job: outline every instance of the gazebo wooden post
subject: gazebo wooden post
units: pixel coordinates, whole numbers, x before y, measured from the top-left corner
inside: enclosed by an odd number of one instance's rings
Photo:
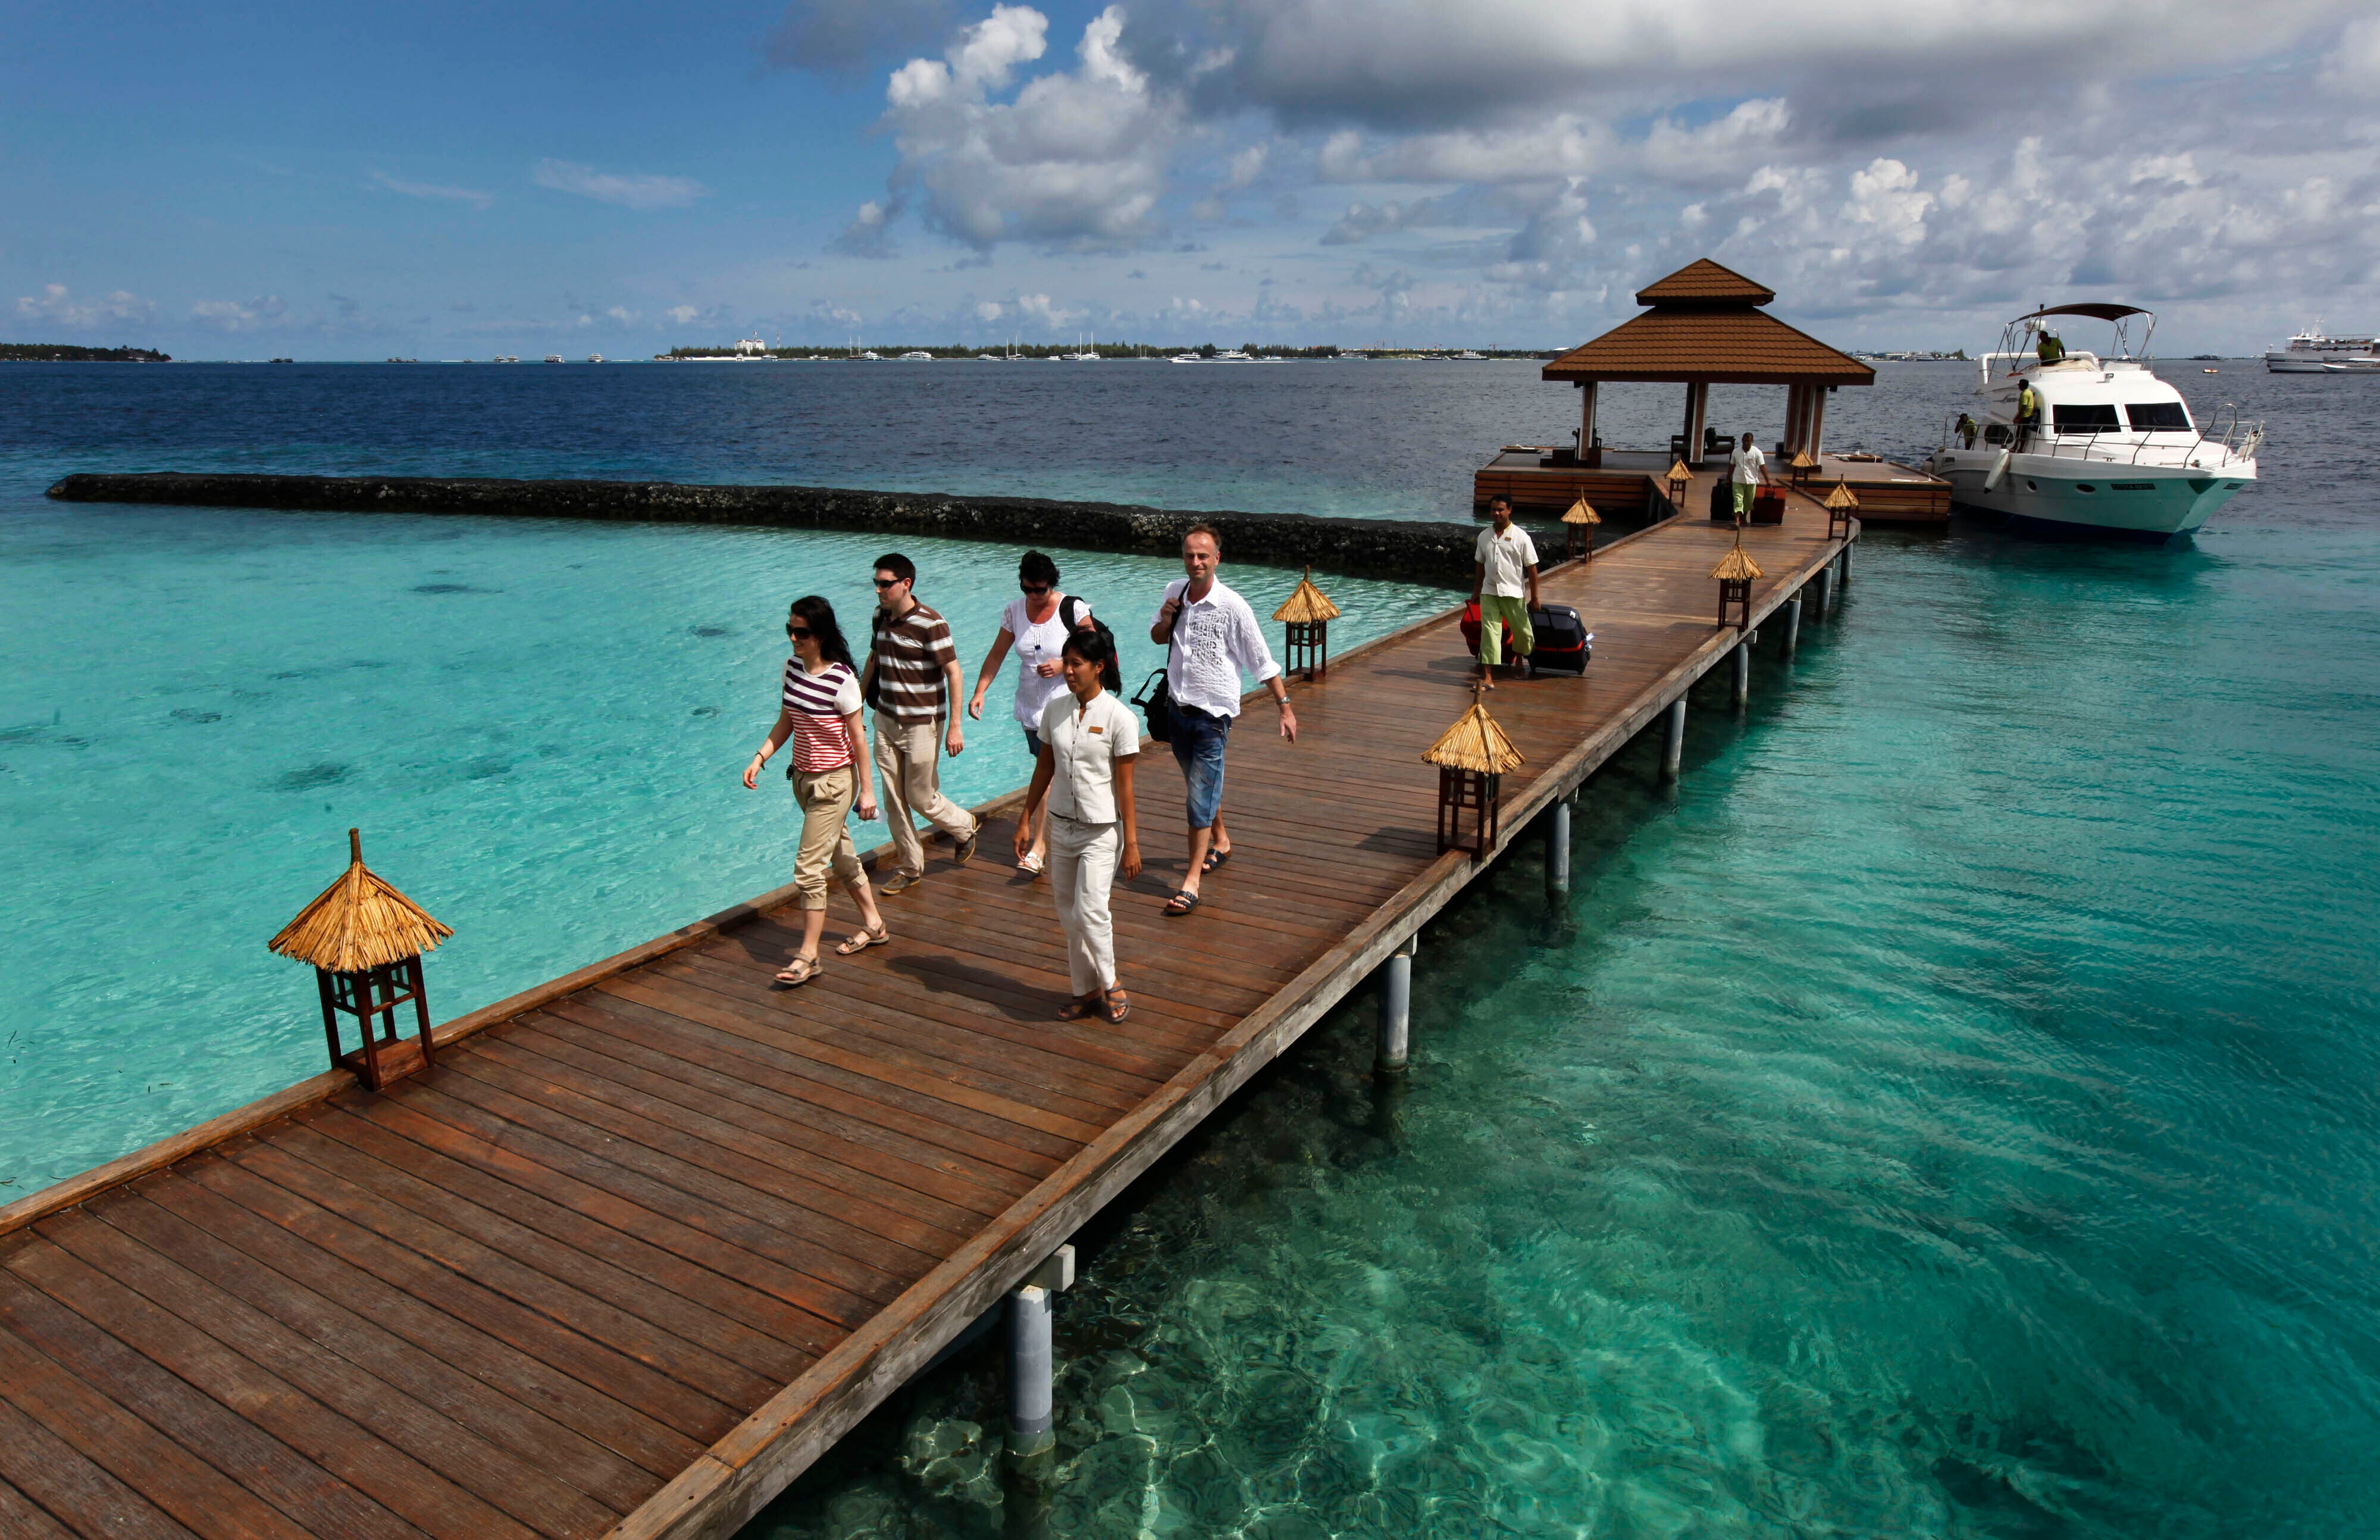
[[[1706,420],[1709,381],[1697,380],[1688,382],[1684,428],[1684,443],[1682,458],[1690,463],[1700,463],[1703,457],[1702,444]]]
[[[1578,450],[1579,463],[1587,468],[1599,467],[1600,455],[1596,447],[1597,396],[1597,381],[1588,380],[1577,382],[1581,393],[1581,421]]]

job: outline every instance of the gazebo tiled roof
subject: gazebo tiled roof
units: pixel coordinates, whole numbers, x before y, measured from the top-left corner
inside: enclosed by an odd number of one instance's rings
[[[1649,310],[1545,365],[1541,378],[1550,382],[1693,382],[1800,385],[1870,385],[1876,377],[1872,368],[1762,312],[1757,307],[1774,299],[1774,292],[1705,258],[1649,285],[1635,296]]]
[[[1775,301],[1774,291],[1704,257],[1637,292],[1634,298],[1642,306],[1702,303],[1766,305]]]

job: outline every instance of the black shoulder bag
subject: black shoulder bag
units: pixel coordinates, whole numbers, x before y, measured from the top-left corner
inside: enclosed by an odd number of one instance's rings
[[[1140,691],[1131,697],[1131,705],[1144,709],[1148,723],[1147,737],[1159,742],[1170,742],[1171,698],[1166,669],[1160,666],[1145,680]]]

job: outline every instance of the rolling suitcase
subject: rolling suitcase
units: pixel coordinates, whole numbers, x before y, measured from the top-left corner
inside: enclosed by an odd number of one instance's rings
[[[1732,523],[1734,518],[1734,508],[1731,479],[1725,476],[1720,476],[1715,481],[1710,494],[1709,517],[1711,522]]]
[[[1785,501],[1782,491],[1764,487],[1755,496],[1748,522],[1756,525],[1778,525],[1783,523]]]
[[[1531,655],[1532,672],[1583,673],[1591,655],[1592,636],[1585,629],[1578,611],[1568,605],[1552,604],[1531,609],[1530,619],[1535,637],[1535,649]]]
[[[1460,621],[1460,629],[1469,650],[1475,659],[1479,650],[1482,624],[1480,606],[1475,601],[1467,602]],[[1516,656],[1510,626],[1500,621],[1501,655],[1508,662]]]

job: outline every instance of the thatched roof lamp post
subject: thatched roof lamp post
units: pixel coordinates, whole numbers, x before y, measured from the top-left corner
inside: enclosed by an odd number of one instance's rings
[[[1481,685],[1474,682],[1475,703],[1423,756],[1425,761],[1439,766],[1438,850],[1468,850],[1477,859],[1493,850],[1500,835],[1500,775],[1524,763],[1524,758],[1478,699]],[[1463,831],[1466,812],[1473,829],[1467,837]]]
[[[1795,488],[1804,488],[1820,467],[1820,462],[1813,457],[1806,447],[1796,451],[1789,465],[1789,481]]]
[[[1592,527],[1602,522],[1596,511],[1581,496],[1561,516],[1566,534],[1566,555],[1572,559],[1583,558],[1591,563],[1593,552]]]
[[[1682,458],[1675,461],[1665,478],[1669,490],[1670,499],[1674,509],[1681,514],[1684,513],[1686,490],[1694,479]]]
[[[1275,612],[1273,618],[1285,624],[1285,645],[1284,673],[1294,674],[1303,670],[1303,677],[1309,682],[1327,672],[1327,631],[1329,621],[1339,617],[1342,612],[1312,583],[1310,565],[1287,600]]]
[[[1740,528],[1734,544],[1710,574],[1720,584],[1717,624],[1722,628],[1732,623],[1740,632],[1749,629],[1750,593],[1752,582],[1762,576],[1761,570],[1742,545]],[[1734,620],[1730,621],[1730,609],[1734,610]]]
[[[420,956],[454,933],[363,865],[358,831],[350,829],[350,867],[269,942],[271,952],[314,965],[332,1067],[350,1068],[374,1092],[431,1062],[431,1038]],[[398,1037],[395,1015],[399,1006],[413,1004],[419,1037],[411,1043]],[[343,1053],[338,1018],[343,1013],[357,1019],[362,1042],[357,1050]]]
[[[1859,505],[1856,495],[1850,491],[1845,479],[1839,478],[1838,486],[1828,493],[1823,503],[1828,513],[1828,539],[1847,538],[1850,534],[1852,516]]]

